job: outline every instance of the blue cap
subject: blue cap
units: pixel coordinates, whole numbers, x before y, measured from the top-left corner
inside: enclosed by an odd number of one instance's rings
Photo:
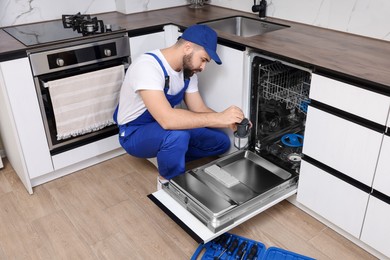
[[[189,27],[183,32],[183,33],[181,37],[185,40],[189,41],[198,45],[202,46],[210,57],[212,59],[218,64],[222,64],[221,60],[216,52],[217,46],[217,33],[207,25],[193,25]]]

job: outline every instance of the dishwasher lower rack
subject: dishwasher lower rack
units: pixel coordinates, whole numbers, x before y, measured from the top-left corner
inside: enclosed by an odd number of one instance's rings
[[[172,179],[162,187],[164,191],[201,222],[211,231],[215,233],[255,215],[286,198],[292,192],[296,191],[298,176],[288,172],[271,163],[252,152],[248,151],[240,151],[231,155],[207,164]],[[206,173],[205,169],[213,165],[217,165],[239,180],[239,184],[229,188],[225,186]]]

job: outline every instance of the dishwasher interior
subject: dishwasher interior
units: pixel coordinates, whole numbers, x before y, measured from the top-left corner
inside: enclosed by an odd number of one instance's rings
[[[249,98],[249,118],[252,124],[245,149],[239,150],[200,167],[189,170],[184,174],[171,179],[167,184],[163,185],[163,189],[180,204],[213,232],[218,232],[240,220],[252,215],[268,205],[272,205],[292,194],[296,191],[302,153],[303,137],[307,107],[309,102],[309,94],[311,74],[309,70],[259,55],[252,55],[251,60],[251,80]]]

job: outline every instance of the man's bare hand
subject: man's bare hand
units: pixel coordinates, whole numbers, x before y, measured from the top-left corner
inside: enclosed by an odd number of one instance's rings
[[[222,121],[220,123],[225,126],[228,127],[234,131],[236,130],[236,124],[241,122],[244,118],[244,114],[242,110],[239,108],[235,106],[230,106],[230,107],[220,113],[220,118],[218,118]]]

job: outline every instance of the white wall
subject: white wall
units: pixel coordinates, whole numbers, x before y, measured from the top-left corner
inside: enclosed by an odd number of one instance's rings
[[[365,36],[390,41],[390,0],[292,0],[267,0],[268,3],[267,16],[289,20],[331,29]],[[253,4],[253,0],[210,0],[211,4],[228,8],[232,8],[251,13],[251,8]]]

